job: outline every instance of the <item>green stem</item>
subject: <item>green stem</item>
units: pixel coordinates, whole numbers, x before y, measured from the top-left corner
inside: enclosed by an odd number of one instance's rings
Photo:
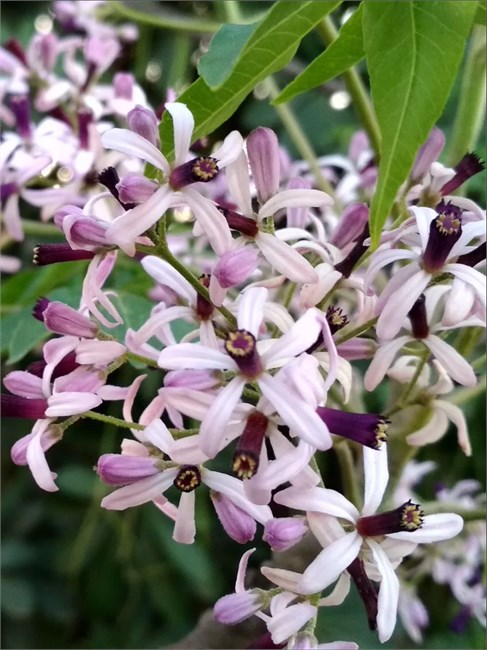
[[[484,120],[486,97],[486,38],[485,27],[481,25],[474,25],[472,32],[471,40],[464,68],[459,96],[459,102],[453,127],[447,159],[449,165],[455,166],[465,153],[475,148],[478,143],[478,138]]]
[[[127,351],[124,355],[128,361],[131,361],[155,368],[159,368],[157,362],[147,357],[140,355]]]
[[[146,426],[136,423],[130,422],[117,418],[113,416],[104,415],[93,411],[88,411],[79,416],[82,418],[88,418],[102,422],[108,424],[122,428],[131,429],[144,430]]]
[[[343,484],[344,494],[356,507],[360,509],[362,500],[357,483],[357,471],[354,464],[353,457],[348,441],[343,440],[336,444],[335,444],[333,448],[337,456],[341,471],[341,477]]]
[[[333,187],[323,175],[314,151],[309,140],[288,104],[280,104],[273,107],[287,130],[288,134],[302,158],[308,162],[310,169],[315,176],[318,187],[333,197],[334,193]],[[271,98],[275,99],[278,95],[280,91],[274,79],[270,76],[265,82]]]
[[[343,73],[344,80],[348,90],[353,100],[354,107],[361,122],[369,137],[370,142],[378,162],[380,154],[380,144],[381,140],[379,127],[375,115],[370,98],[360,77],[355,68],[352,67]],[[327,15],[320,23],[317,28],[320,35],[326,45],[330,45],[337,37],[338,33],[331,18]]]
[[[201,18],[197,18],[170,13],[164,14],[161,12],[155,15],[146,13],[130,7],[118,0],[112,0],[107,7],[107,14],[118,15],[141,24],[146,24],[158,28],[171,30],[177,32],[214,33],[221,27],[220,23]]]
[[[378,317],[374,317],[374,318],[354,328],[343,332],[342,336],[337,336],[335,342],[337,346],[347,341],[368,331],[372,327],[377,323]]]
[[[54,236],[61,238],[65,238],[63,232],[56,226],[52,224],[48,223],[44,223],[31,220],[22,220],[22,227],[26,235],[43,236],[49,237]]]

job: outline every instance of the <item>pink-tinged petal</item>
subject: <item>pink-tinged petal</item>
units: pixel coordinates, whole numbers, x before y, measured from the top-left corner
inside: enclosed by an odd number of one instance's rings
[[[196,532],[195,515],[195,491],[191,492],[182,492],[180,498],[178,510],[172,538],[177,542],[184,544],[193,544]]]
[[[321,450],[328,450],[332,445],[331,437],[327,427],[312,407],[302,400],[296,399],[295,393],[276,378],[268,374],[263,374],[258,378],[258,383],[264,397],[272,403],[276,410],[293,432],[311,445]]]
[[[238,311],[238,328],[246,330],[253,334],[254,338],[258,338],[259,330],[263,320],[264,314],[264,305],[268,295],[268,289],[261,287],[249,287],[242,295],[239,302]]]
[[[124,398],[123,411],[123,416],[125,420],[129,421],[133,421],[132,416],[132,410],[133,404],[139,388],[142,382],[143,382],[147,375],[139,375],[132,383],[129,387],[126,394]]]
[[[467,284],[471,286],[476,296],[484,308],[485,310],[486,302],[486,277],[477,270],[463,264],[451,263],[444,266],[444,271],[452,274],[456,277],[462,280]]]
[[[364,377],[364,386],[368,391],[372,391],[380,384],[391,365],[396,355],[403,346],[410,340],[410,336],[403,336],[386,343],[380,346],[377,350],[374,357],[367,370]]]
[[[66,392],[59,393],[48,398],[48,407],[45,412],[46,417],[55,417],[76,415],[90,410],[99,406],[102,402],[101,398],[94,394],[83,392]]]
[[[258,505],[251,503],[245,494],[242,481],[232,476],[206,469],[202,469],[201,474],[202,482],[206,484],[210,489],[225,495],[239,508],[245,512],[258,522],[264,524],[268,521],[273,518],[272,513],[269,507],[265,505]]]
[[[259,232],[255,239],[255,243],[259,248],[262,254],[273,268],[293,282],[310,283],[318,282],[318,276],[309,262],[296,250],[275,236],[268,233]]]
[[[160,419],[156,419],[145,427],[141,435],[142,439],[146,440],[159,449],[170,456],[172,459],[171,452],[174,440],[171,434],[165,425]]]
[[[201,424],[200,431],[200,446],[203,452],[210,458],[214,458],[218,452],[225,434],[225,430],[226,426],[230,420],[232,413],[239,401],[245,384],[245,379],[240,376],[236,376],[224,388],[213,401]]]
[[[389,478],[388,465],[387,444],[384,442],[379,450],[363,447],[364,481],[364,503],[362,513],[365,516],[374,514],[382,500]]]
[[[247,569],[248,561],[251,555],[257,548],[253,548],[246,551],[242,556],[239,563],[238,568],[236,579],[235,588],[235,592],[238,593],[245,591],[245,578]]]
[[[189,206],[202,229],[208,239],[211,246],[219,257],[232,248],[233,244],[233,240],[229,226],[223,215],[212,202],[204,197],[196,190],[190,187],[184,187],[181,193],[185,201]]]
[[[335,586],[330,594],[319,601],[319,606],[336,606],[340,605],[344,601],[350,590],[350,574],[347,572],[343,572],[340,576]]]
[[[402,287],[407,280],[408,280],[421,270],[417,262],[411,262],[411,263],[401,268],[394,273],[383,290],[376,304],[376,312],[378,315],[391,296],[397,293]]]
[[[323,548],[325,548],[331,543],[344,536],[346,533],[342,527],[338,519],[333,516],[315,512],[308,511],[307,516],[307,522],[312,532]]]
[[[242,149],[243,143],[243,139],[241,135],[238,131],[234,130],[229,133],[225,138],[221,146],[210,154],[212,157],[216,158],[218,162],[218,166],[220,170],[231,164],[239,155]]]
[[[147,255],[141,260],[141,264],[145,271],[157,282],[162,285],[168,286],[180,296],[185,299],[191,304],[195,302],[195,290],[186,279],[167,262],[155,256]]]
[[[179,470],[175,468],[169,469],[161,473],[141,480],[116,490],[104,498],[101,502],[100,506],[110,510],[123,510],[127,508],[141,505],[150,501],[155,498],[160,496],[163,492],[171,486]]]
[[[448,420],[444,412],[433,410],[430,418],[426,424],[420,429],[406,436],[406,440],[410,445],[417,446],[421,446],[433,443],[442,438],[446,432],[448,427]]]
[[[310,488],[305,490],[294,487],[290,487],[278,492],[274,496],[274,501],[279,504],[284,505],[288,507],[306,512],[316,512],[325,514],[344,519],[354,524],[360,515],[354,505],[340,493],[334,490],[318,487]]]
[[[319,553],[317,557],[308,567],[304,573],[298,585],[299,592],[305,594],[314,594],[320,592],[335,581],[344,570],[354,561],[358,554],[362,543],[362,538],[355,530],[332,543]]]
[[[173,121],[174,142],[175,152],[175,157],[174,166],[182,165],[186,161],[191,143],[191,139],[194,127],[194,119],[192,114],[185,104],[178,102],[169,102],[165,104],[165,108],[171,116]]]
[[[201,391],[183,387],[179,388],[170,388],[160,389],[160,393],[166,405],[188,416],[201,421],[203,419],[214,400],[215,394],[205,393]]]
[[[294,478],[297,474],[307,467],[311,457],[312,457],[316,448],[301,440],[297,447],[293,447],[290,451],[281,455],[275,460],[270,461],[265,468],[259,469],[255,477],[251,480],[255,480],[256,485],[261,489],[266,490],[274,489],[279,485]]]
[[[394,294],[390,296],[386,303],[383,307],[376,326],[377,336],[381,339],[392,339],[403,325],[406,317],[415,302],[427,286],[431,278],[429,274],[424,271],[420,270],[407,280]]]
[[[42,390],[42,379],[26,371],[12,371],[6,375],[3,381],[4,385],[12,394],[27,398],[40,399],[44,398],[45,396]]]
[[[377,274],[384,266],[403,259],[414,259],[418,256],[414,252],[403,249],[385,249],[387,250],[379,251],[373,255],[371,261],[364,278],[364,283],[365,287],[370,287]]]
[[[482,220],[462,224],[462,233],[460,237],[453,246],[449,254],[448,259],[451,259],[466,252],[466,247],[474,238],[479,237],[485,238],[486,228],[485,220],[483,217]],[[456,196],[454,199],[456,206]]]
[[[165,496],[160,496],[153,499],[152,502],[156,507],[173,521],[176,521],[178,509],[176,505],[170,502]]]
[[[465,386],[473,386],[477,383],[477,379],[473,370],[469,363],[450,345],[438,337],[430,334],[426,339],[423,339],[424,344],[429,348],[432,353],[445,369],[452,379]]]
[[[427,515],[423,520],[422,526],[418,529],[412,532],[400,532],[387,535],[388,539],[401,540],[413,542],[417,544],[424,543],[432,543],[450,539],[460,533],[464,524],[462,517],[453,513],[442,513],[438,514]]]
[[[105,148],[114,150],[127,155],[137,157],[152,164],[152,165],[161,170],[167,175],[170,171],[169,165],[166,159],[162,154],[151,142],[134,132],[127,129],[114,128],[102,134],[101,139],[101,143]]]
[[[163,349],[159,355],[158,364],[161,368],[172,370],[189,369],[205,370],[209,369],[228,370],[226,369],[238,370],[237,366],[227,354],[202,345],[190,343],[181,343]]]
[[[230,194],[233,199],[244,216],[253,218],[253,214],[250,190],[249,181],[249,167],[245,153],[242,151],[238,157],[226,168],[226,178]]]
[[[271,634],[272,640],[275,644],[280,644],[288,639],[300,629],[310,620],[316,616],[317,610],[314,606],[307,602],[303,602],[289,606],[278,614],[272,617],[270,622],[266,625]]]
[[[199,446],[199,435],[193,435],[188,437],[183,438],[173,441],[171,448],[171,459],[176,463],[180,465],[186,464],[197,465],[204,463],[208,461],[207,455],[202,452]]]
[[[260,568],[262,575],[278,586],[293,593],[299,593],[297,586],[302,577],[302,574],[287,570],[264,566]]]
[[[119,217],[114,220],[105,233],[106,240],[111,243],[118,245],[127,255],[131,256],[135,255],[135,240],[158,221],[164,214],[173,202],[174,196],[168,186],[164,185],[157,190],[151,197],[144,202],[127,211]]]
[[[206,320],[208,321],[201,321],[199,329],[199,338],[202,345],[209,347],[213,347],[214,349],[218,349],[218,341],[212,321]]]
[[[48,420],[37,422],[33,430],[34,434],[27,447],[26,456],[26,460],[32,474],[37,484],[46,491],[53,492],[59,489],[54,481],[56,474],[52,473],[45,457],[45,453],[42,447],[42,435],[51,422]]]
[[[262,360],[266,368],[270,368],[275,367],[275,364],[282,360],[297,356],[309,348],[317,339],[321,331],[321,325],[319,313],[316,309],[311,308],[297,321],[293,325],[286,333],[273,343],[271,348],[262,355]]]
[[[322,329],[323,339],[328,355],[328,371],[324,386],[324,391],[326,394],[337,378],[338,369],[340,361],[335,343],[333,339],[327,319],[323,316],[322,321]]]
[[[329,206],[333,204],[333,199],[327,194],[319,190],[309,189],[288,189],[280,192],[271,198],[263,205],[259,211],[259,221],[268,217],[275,215],[279,210],[287,208],[295,208],[314,207]]]
[[[448,327],[455,327],[468,317],[474,307],[475,295],[471,287],[458,278],[454,277],[451,289],[448,295],[442,320],[442,325]]]
[[[94,339],[90,340],[85,339],[80,342],[76,348],[76,363],[83,365],[94,365],[98,367],[103,367],[111,363],[124,354],[127,350],[126,346],[116,341],[103,341]]]
[[[428,242],[430,226],[432,220],[437,218],[437,213],[434,209],[426,207],[420,207],[412,206],[409,211],[413,213],[417,225],[423,251],[425,250]]]
[[[379,544],[371,539],[366,539],[371,550],[378,569],[382,577],[379,590],[378,601],[377,626],[379,638],[382,644],[391,637],[395,627],[397,615],[397,607],[399,596],[399,581],[391,564],[386,554]]]
[[[471,456],[472,450],[468,432],[467,423],[464,415],[461,409],[455,405],[441,400],[436,400],[432,403],[434,407],[444,413],[449,420],[454,424],[457,429],[457,437],[459,446],[467,456]]]

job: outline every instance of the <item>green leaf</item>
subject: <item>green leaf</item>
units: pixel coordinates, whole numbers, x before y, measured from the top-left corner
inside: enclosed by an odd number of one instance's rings
[[[487,21],[487,6],[484,0],[479,0],[474,20],[475,23],[483,25],[486,25]]]
[[[294,97],[329,81],[359,62],[364,56],[364,50],[362,28],[362,4],[358,8],[342,27],[335,41],[330,44],[323,53],[316,58],[300,75],[284,88],[272,104],[278,104],[288,101]]]
[[[398,2],[389,0],[384,2],[363,2],[363,24],[364,42],[374,107],[380,127],[382,143],[377,188],[371,204],[370,226],[373,246],[378,243],[382,228],[388,216],[399,188],[406,179],[418,149],[424,142],[442,112],[454,81],[478,3],[448,0],[425,2]]]
[[[208,52],[202,56],[198,64],[198,72],[205,82],[213,91],[224,83],[231,73],[243,50],[259,23],[243,25],[226,24],[215,34],[210,43]]]
[[[23,308],[16,314],[17,324],[12,333],[8,346],[9,357],[6,364],[13,364],[20,360],[40,343],[46,339],[50,334],[46,329],[44,325],[33,317],[31,308]]]
[[[249,40],[232,72],[225,82],[215,91],[211,90],[203,80],[199,79],[188,88],[178,99],[192,111],[195,119],[195,128],[193,134],[193,141],[211,133],[227,120],[234,112],[256,85],[275,72],[283,68],[292,58],[302,38],[326,15],[339,6],[341,0],[295,2],[281,1],[274,3]],[[170,160],[174,154],[172,120],[166,112],[159,128],[164,153]]]

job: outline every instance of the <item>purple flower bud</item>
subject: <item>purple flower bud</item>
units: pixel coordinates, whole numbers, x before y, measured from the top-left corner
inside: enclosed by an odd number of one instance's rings
[[[41,298],[37,302],[34,308],[33,313],[34,317],[43,322],[47,328],[51,331],[59,334],[76,336],[84,338],[94,338],[98,331],[97,325],[74,309],[60,302],[55,301],[51,301],[45,298]]]
[[[48,403],[46,399],[29,399],[15,395],[5,394],[1,393],[1,411],[3,417],[13,417],[31,419],[35,420],[44,418],[46,409],[48,408]]]
[[[331,235],[329,242],[341,250],[350,243],[358,239],[368,222],[369,216],[369,207],[365,204],[352,204],[345,209],[337,226]]]
[[[233,287],[248,279],[258,265],[258,253],[253,246],[244,246],[244,247],[231,250],[223,254],[218,261],[213,271],[214,274],[222,288],[228,288]]]
[[[264,606],[263,592],[259,589],[253,589],[247,591],[231,594],[224,596],[217,601],[214,607],[214,618],[220,623],[228,625],[232,625],[237,624],[245,620],[260,610]]]
[[[436,127],[433,127],[426,142],[420,147],[411,174],[411,179],[414,181],[421,179],[428,171],[432,163],[437,160],[444,147],[445,141],[445,137],[442,131]]]
[[[278,551],[284,551],[290,548],[299,542],[304,536],[308,530],[303,518],[295,517],[285,517],[268,520],[265,524],[263,539],[270,545],[273,550]]]
[[[156,474],[160,471],[157,467],[158,460],[147,456],[131,456],[120,454],[104,454],[99,459],[96,467],[96,471],[102,481],[110,485],[120,486],[134,483],[140,480]]]
[[[237,506],[224,494],[211,491],[210,495],[218,517],[226,533],[237,542],[242,544],[246,543],[254,538],[256,530],[256,522],[252,517]]]
[[[275,133],[271,129],[264,127],[258,127],[251,132],[247,139],[247,150],[250,166],[257,191],[258,201],[262,204],[279,192],[280,172],[280,156],[278,139]]]
[[[41,266],[64,262],[93,259],[94,253],[90,251],[80,250],[74,250],[67,244],[40,244],[33,249],[33,263],[36,265]]]
[[[153,111],[138,105],[130,111],[127,116],[128,125],[130,129],[150,142],[155,146],[159,148],[160,140],[159,142],[158,121],[156,116]]]
[[[126,211],[136,206],[132,203],[125,203],[120,200],[118,189],[118,185],[120,180],[117,172],[114,167],[110,166],[101,171],[98,175],[98,181],[106,187],[114,197],[122,206]]]
[[[114,75],[113,82],[115,97],[123,99],[131,100],[133,91],[134,83],[134,78],[132,74],[128,73],[119,72]]]
[[[121,181],[116,184],[116,188],[118,191],[118,198],[123,203],[140,203],[146,201],[154,192],[158,188],[157,184],[144,176],[136,173],[128,173]]]
[[[16,121],[17,131],[20,137],[26,140],[30,140],[32,133],[30,115],[30,103],[29,98],[25,95],[16,95],[10,98],[9,107],[14,114]]]

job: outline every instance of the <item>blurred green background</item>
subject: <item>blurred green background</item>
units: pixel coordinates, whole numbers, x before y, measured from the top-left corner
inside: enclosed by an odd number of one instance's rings
[[[242,547],[226,538],[215,516],[204,487],[197,491],[197,540],[193,546],[176,545],[171,539],[172,523],[151,505],[122,512],[105,512],[98,504],[108,489],[98,481],[92,468],[100,454],[117,451],[122,437],[118,430],[86,421],[69,429],[63,441],[47,453],[51,468],[58,472],[59,493],[49,494],[37,488],[28,470],[13,465],[8,454],[14,441],[30,431],[30,421],[5,419],[2,425],[2,647],[11,648],[156,648],[175,642],[190,631],[201,613],[223,594],[233,591],[236,568],[242,552],[254,544],[259,548],[250,561],[253,567],[269,557],[269,550],[259,541]],[[44,295],[76,304],[84,266],[72,264],[67,269],[33,268],[30,259],[31,249],[41,240],[29,237],[9,252],[23,257],[25,264],[22,276],[2,279],[2,361],[8,361],[7,345],[11,329],[20,327],[13,363],[4,363],[3,373],[22,368],[38,357],[29,350],[33,339],[42,343],[44,329],[29,316],[36,299]],[[179,90],[196,77],[195,59],[209,38],[142,27],[127,68],[133,70],[155,107],[164,101],[167,85]],[[334,111],[329,98],[344,88],[339,80],[293,101],[292,107],[318,154],[346,153],[351,136],[359,126],[352,107]],[[431,500],[435,481],[452,485],[461,478],[477,478],[485,486],[485,402],[480,397],[470,404],[467,414],[474,455],[467,459],[459,452],[453,431],[434,447],[426,447],[418,458],[436,460],[440,469],[424,482],[423,497]],[[431,624],[423,648],[484,648],[484,630],[474,621],[460,637],[447,627],[460,608],[447,589],[426,581],[420,592],[431,614]],[[323,640],[353,639],[363,648],[378,648],[377,636],[368,632],[361,604],[353,592],[342,607],[322,612]],[[297,155],[276,113],[258,88],[215,138],[237,127],[244,135],[258,125],[273,127],[292,155]],[[13,36],[26,45],[34,32],[36,15],[49,12],[49,2],[2,2],[1,42]],[[130,262],[124,261],[112,282],[124,301],[128,321],[133,327],[150,305],[144,296],[151,283]],[[183,2],[151,2],[157,10],[224,19],[223,2]],[[305,38],[291,66],[276,76],[281,88],[321,51],[322,45],[316,34]],[[161,377],[157,371],[150,371],[135,409],[138,414],[160,385]],[[458,82],[439,125],[449,135],[457,105],[459,89]],[[339,475],[333,453],[322,459],[329,487],[339,487]],[[475,200],[484,201],[485,173],[470,181],[469,193]],[[400,626],[386,648],[415,648]],[[124,367],[112,380],[126,386],[134,376]],[[241,3],[245,14],[264,9],[271,3]],[[369,398],[369,407],[374,410],[384,397],[379,390]],[[213,468],[228,471],[229,456],[215,463]],[[358,3],[343,3],[342,13]]]

